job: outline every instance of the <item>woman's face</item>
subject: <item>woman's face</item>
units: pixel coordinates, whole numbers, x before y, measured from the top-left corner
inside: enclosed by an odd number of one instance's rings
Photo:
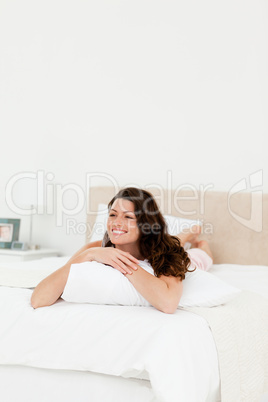
[[[115,201],[111,207],[107,223],[107,231],[110,239],[113,244],[118,245],[124,245],[136,243],[140,235],[139,230],[137,224],[137,220],[134,211],[134,203],[128,200],[122,199],[124,198],[120,198],[115,200]]]

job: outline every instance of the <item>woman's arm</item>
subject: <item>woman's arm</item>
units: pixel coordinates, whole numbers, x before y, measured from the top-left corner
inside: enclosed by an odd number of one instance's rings
[[[31,304],[33,308],[48,306],[54,304],[62,294],[66,284],[68,277],[71,265],[72,264],[68,262],[68,263],[44,279],[37,285],[32,294],[31,300]]]
[[[36,308],[51,305],[56,302],[63,292],[67,281],[71,265],[74,263],[78,263],[85,260],[85,254],[90,248],[101,247],[101,241],[95,241],[97,242],[88,243],[75,253],[65,265],[47,277],[38,284],[34,290],[31,299],[31,303],[32,307]]]
[[[125,274],[127,273],[131,275],[137,268],[139,266],[136,265],[139,261],[130,254],[126,252],[109,247],[106,248],[97,246],[98,241],[85,246],[76,253],[70,259],[64,266],[47,277],[38,284],[33,292],[31,299],[31,305],[35,308],[47,306],[54,304],[62,294],[66,285],[71,265],[73,264],[77,264],[88,261],[95,261],[110,265],[117,269],[121,272]]]
[[[182,281],[180,277],[167,276],[162,275],[158,278],[149,273],[141,267],[137,267],[139,268],[130,275],[126,274],[126,276],[136,289],[149,303],[162,312],[171,314],[175,312],[178,306],[180,299],[182,295],[183,288]]]
[[[183,288],[181,279],[179,278],[169,276],[169,277],[163,275],[158,278],[149,273],[138,265],[135,270],[129,267],[132,271],[132,274],[126,274],[126,276],[139,293],[152,305],[157,309],[165,313],[171,314],[175,312],[178,306],[182,293]],[[80,255],[72,261],[71,260],[64,266],[43,280],[35,289],[32,295],[31,302],[32,307],[37,308],[47,306],[54,304],[63,292],[66,284],[72,263],[78,263],[83,262],[84,257]]]

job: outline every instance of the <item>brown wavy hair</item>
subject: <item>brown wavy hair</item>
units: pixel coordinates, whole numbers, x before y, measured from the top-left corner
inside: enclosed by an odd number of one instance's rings
[[[139,240],[138,238],[140,252],[145,259],[147,259],[153,268],[155,276],[158,277],[161,275],[179,277],[183,280],[187,271],[192,272],[188,270],[190,264],[190,260],[187,253],[181,245],[180,241],[177,237],[168,234],[166,222],[152,194],[145,190],[133,187],[129,187],[120,190],[108,205],[109,212],[115,200],[122,198],[134,203],[134,211],[140,233]],[[110,240],[107,231],[102,242],[104,247],[114,246]]]

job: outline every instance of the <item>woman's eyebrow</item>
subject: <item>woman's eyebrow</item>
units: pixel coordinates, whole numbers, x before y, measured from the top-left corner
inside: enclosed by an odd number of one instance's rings
[[[135,215],[134,212],[130,211],[123,211],[123,213],[131,213]],[[111,209],[111,210],[117,212],[117,210],[112,208]]]

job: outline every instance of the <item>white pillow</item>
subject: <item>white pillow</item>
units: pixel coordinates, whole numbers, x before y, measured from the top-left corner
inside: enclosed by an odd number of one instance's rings
[[[108,214],[108,209],[106,204],[99,204],[95,223],[92,230],[92,234],[90,240],[92,242],[102,240],[106,231],[107,222]],[[195,225],[202,225],[201,221],[196,220],[192,220],[184,218],[181,218],[170,215],[164,215],[165,220],[167,224],[168,233],[171,235],[176,235],[183,231],[183,230],[188,229]]]
[[[102,240],[106,231],[108,214],[108,208],[106,204],[99,204],[98,207],[98,211],[95,222],[93,227],[92,232],[90,239],[90,242],[99,241],[97,240]]]
[[[61,298],[69,302],[101,304],[125,305],[140,306],[149,306],[150,304],[141,296],[130,282],[127,277],[112,267],[94,261],[77,264],[72,264],[67,282]],[[183,283],[183,293],[178,307],[212,307],[226,303],[237,295],[241,290],[238,289],[224,282],[210,273],[198,269],[193,272],[188,272]],[[153,270],[149,263],[145,260],[139,262],[139,265],[148,272],[153,275]]]
[[[202,226],[202,222],[198,220],[192,220],[184,218],[182,218],[170,215],[164,215],[165,220],[167,224],[168,232],[171,235],[176,235],[180,233],[185,229],[189,229],[193,226],[197,225]]]
[[[224,304],[235,297],[235,296],[241,292],[241,290],[233,286],[228,284],[209,272],[206,272],[199,269],[194,270],[196,271],[186,273],[185,279],[183,282],[183,293],[179,303],[179,307],[212,307]]]

